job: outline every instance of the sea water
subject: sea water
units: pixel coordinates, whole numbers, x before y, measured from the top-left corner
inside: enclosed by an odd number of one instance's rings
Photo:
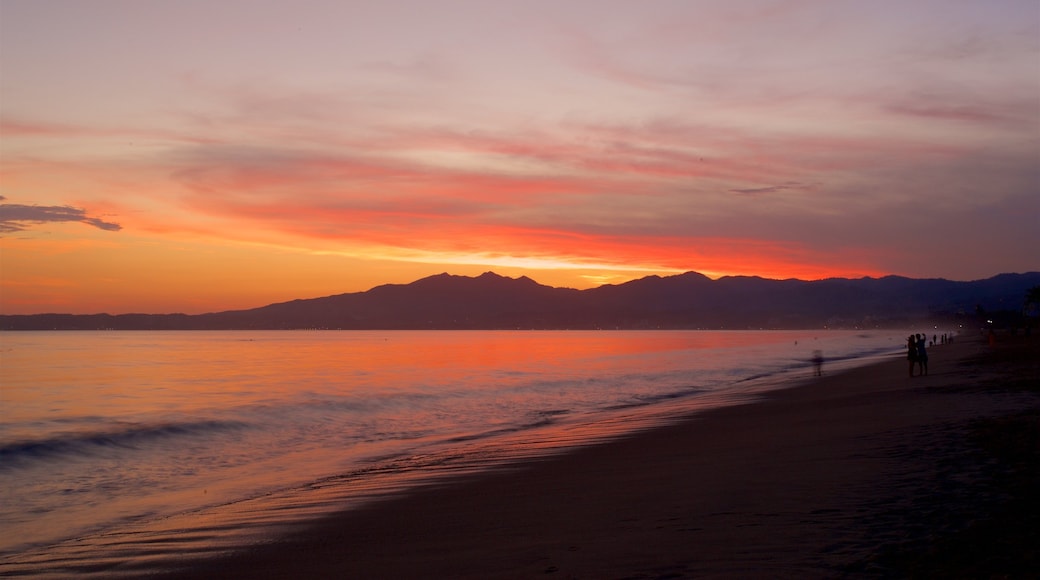
[[[607,439],[695,409],[735,403],[796,377],[811,378],[812,351],[822,350],[827,370],[901,352],[903,333],[882,331],[144,331],[1,333],[0,351],[0,573],[114,571],[105,564],[128,560],[151,561],[193,550],[203,552],[246,542],[243,530],[269,529],[444,476]]]

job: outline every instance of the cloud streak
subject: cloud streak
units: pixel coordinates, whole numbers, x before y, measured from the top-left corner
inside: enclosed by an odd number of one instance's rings
[[[120,224],[88,216],[86,210],[69,206],[43,206],[2,203],[0,207],[0,233],[10,234],[25,231],[34,226],[50,223],[78,222],[106,231],[118,231],[123,228]],[[0,196],[0,201],[5,201],[6,197]]]
[[[754,196],[772,194],[793,190],[807,190],[811,187],[798,182],[788,182],[783,184],[771,186],[737,189],[731,189],[730,192],[738,194]]]

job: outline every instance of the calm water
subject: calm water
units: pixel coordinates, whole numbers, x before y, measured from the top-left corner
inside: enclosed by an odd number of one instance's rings
[[[379,332],[53,332],[0,334],[0,574],[77,570],[74,566],[133,561],[133,566],[107,570],[106,574],[145,572],[173,553],[217,551],[256,539],[249,535],[438,477],[610,437],[692,409],[733,403],[789,379],[809,377],[812,350],[823,349],[829,370],[902,351],[902,332],[675,331],[593,332]]]

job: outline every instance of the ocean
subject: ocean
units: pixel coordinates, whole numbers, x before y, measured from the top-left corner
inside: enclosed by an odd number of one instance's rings
[[[4,332],[0,340],[0,575],[136,575],[166,569],[179,559],[215,554],[286,533],[310,518],[462,474],[609,439],[703,409],[739,403],[798,379],[811,380],[813,351],[823,351],[825,373],[902,353],[905,333],[897,331],[384,331]]]

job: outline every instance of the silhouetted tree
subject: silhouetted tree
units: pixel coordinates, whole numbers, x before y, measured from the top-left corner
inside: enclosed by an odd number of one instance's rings
[[[1023,307],[1023,313],[1027,320],[1027,324],[1029,319],[1035,319],[1040,317],[1040,286],[1034,286],[1027,290]]]
[[[1040,285],[1034,286],[1027,290],[1026,299],[1026,304],[1040,305]]]

